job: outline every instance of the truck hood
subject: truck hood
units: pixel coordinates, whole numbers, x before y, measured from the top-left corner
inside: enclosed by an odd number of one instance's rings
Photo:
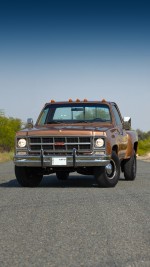
[[[24,129],[17,133],[17,135],[26,136],[41,136],[56,135],[60,136],[71,135],[93,135],[97,133],[97,132],[105,135],[104,133],[111,127],[110,125],[106,127],[106,124],[104,128],[104,126],[92,125],[87,124],[85,125],[53,125],[41,127],[38,126],[30,129]]]

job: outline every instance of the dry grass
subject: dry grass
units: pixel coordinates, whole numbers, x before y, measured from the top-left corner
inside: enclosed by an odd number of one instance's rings
[[[146,161],[150,162],[150,153],[148,153],[142,156],[139,156],[138,154],[137,159],[139,159],[145,161]]]
[[[13,158],[14,152],[12,151],[10,152],[0,152],[0,162],[4,162],[8,161],[13,160]]]

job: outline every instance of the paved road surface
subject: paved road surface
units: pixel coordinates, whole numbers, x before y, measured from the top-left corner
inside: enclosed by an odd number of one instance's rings
[[[39,188],[20,188],[14,177],[13,162],[3,163],[0,164],[0,266],[19,267],[41,266],[60,267],[120,267],[150,267],[150,163],[138,161],[138,174],[136,180],[132,182],[124,180],[122,175],[116,187],[108,189],[102,188],[98,188],[92,176],[88,177],[72,174],[69,181],[58,181],[54,175],[44,178]]]

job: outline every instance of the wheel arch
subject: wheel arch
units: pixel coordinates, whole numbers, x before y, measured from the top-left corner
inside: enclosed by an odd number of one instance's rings
[[[138,141],[134,143],[134,150],[137,155],[138,147]]]
[[[119,146],[115,145],[112,147],[112,151],[114,151],[118,156],[118,147]]]

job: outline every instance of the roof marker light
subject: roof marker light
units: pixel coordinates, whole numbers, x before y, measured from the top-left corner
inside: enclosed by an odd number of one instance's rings
[[[69,99],[69,102],[73,102],[73,100],[71,99]]]
[[[80,102],[80,100],[78,99],[76,99],[76,102]]]

